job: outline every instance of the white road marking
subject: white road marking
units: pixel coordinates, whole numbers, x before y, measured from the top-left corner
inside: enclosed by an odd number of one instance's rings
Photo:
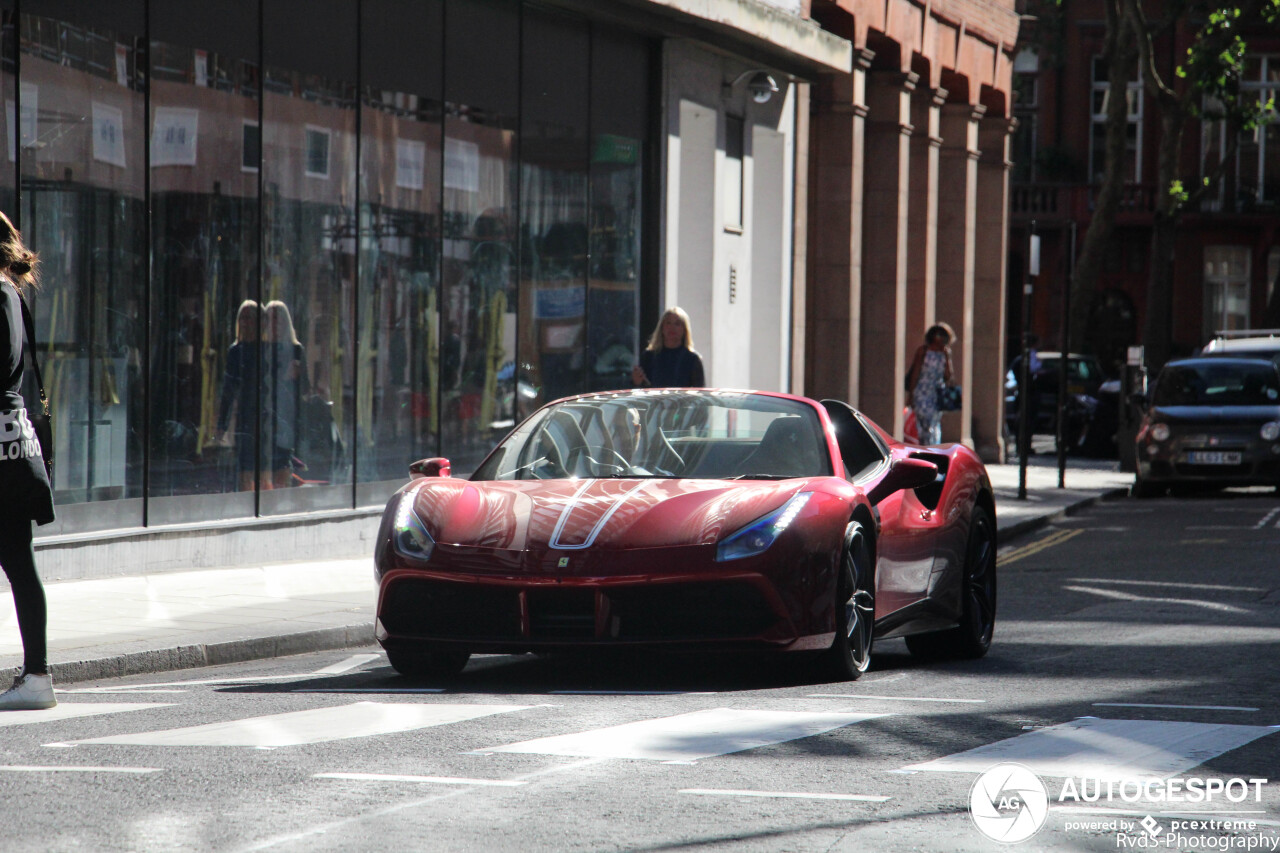
[[[688,690],[550,690],[549,695],[716,695],[716,690],[696,690],[692,692]]]
[[[593,758],[624,758],[673,762],[687,762],[812,736],[859,722],[891,715],[885,714],[837,712],[824,713],[742,710],[719,708],[642,721],[574,734],[548,737],[475,751],[473,754],[514,753],[577,756]]]
[[[430,796],[406,802],[399,802],[374,812],[362,812],[354,816],[311,827],[301,831],[260,841],[241,849],[241,853],[252,853],[294,843],[317,836],[322,836],[353,824],[367,822],[375,826],[378,819],[405,811],[410,811],[464,795],[471,790],[471,786],[454,786],[452,791],[434,793]],[[588,759],[545,768],[517,776],[513,781],[529,781],[542,777],[566,772],[571,773],[592,765],[601,763],[604,759]]]
[[[815,693],[807,695],[812,698],[864,699],[877,700],[904,701],[934,703],[955,703],[978,704],[984,704],[988,700],[973,699],[915,697],[863,694],[862,695],[848,694]]]
[[[359,781],[432,783],[437,784],[499,787],[515,787],[525,785],[528,781],[477,779],[473,778],[383,774],[331,772],[313,774],[312,778]]]
[[[118,687],[99,687],[64,691],[68,693],[91,693],[106,694],[151,691],[156,688],[183,688],[199,686],[243,684],[277,681],[297,680],[305,676],[295,674],[291,675],[249,676],[236,678],[220,678],[154,683],[122,685]]]
[[[1255,525],[1255,529],[1260,529],[1266,527],[1280,512],[1280,506],[1274,508],[1270,511]]]
[[[289,690],[293,693],[334,693],[367,694],[431,694],[444,692],[445,688],[313,688],[309,689],[303,688]]]
[[[1123,601],[1145,602],[1163,604],[1173,604],[1203,608],[1209,610],[1231,613],[1242,614],[1250,612],[1245,608],[1223,603],[1196,599],[1183,599],[1163,597],[1147,596],[1113,590],[1102,589],[1095,587],[1073,586],[1064,586],[1063,590],[1095,595],[1104,598]]]
[[[190,692],[183,689],[140,689],[118,688],[88,688],[64,690],[56,688],[54,693],[71,695],[84,694],[110,695],[129,694],[180,694]]]
[[[371,661],[379,659],[382,655],[374,653],[372,654],[361,654],[352,656],[343,661],[315,671],[313,675],[336,675],[345,673],[357,668]]]
[[[1140,703],[1102,702],[1094,702],[1093,707],[1125,707],[1171,709],[1198,710],[1211,710],[1253,712],[1261,710],[1255,707],[1203,705],[1156,704]]]
[[[932,761],[908,766],[909,770],[981,772],[1000,762],[1022,763],[1038,775],[1060,777],[1084,777],[1108,780],[1167,778],[1202,764],[1217,756],[1277,731],[1276,727],[1160,721],[1122,720],[1086,717],[1045,728]]]
[[[678,793],[698,795],[742,797],[779,798],[850,801],[880,803],[888,801],[891,797],[885,796],[804,792],[789,792],[721,789],[683,789]]]
[[[69,703],[63,702],[51,709],[43,710],[7,711],[0,713],[0,727],[59,721],[100,715],[169,707],[173,703]]]
[[[25,765],[9,765],[0,767],[0,772],[54,772],[58,773],[69,772],[142,774],[161,772],[163,768],[138,767],[84,766],[47,766]]]
[[[1151,581],[1104,578],[1068,578],[1067,582],[1090,584],[1106,584],[1124,586],[1154,587],[1158,589],[1166,589],[1175,588],[1179,589],[1263,593],[1269,592],[1268,588],[1232,585],[1179,582],[1174,582],[1163,580]]]
[[[530,706],[506,705],[384,704],[360,701],[350,705],[279,714],[175,729],[72,741],[73,744],[111,744],[169,746],[219,746],[276,747],[318,743],[401,732],[464,721],[494,714],[523,710]]]

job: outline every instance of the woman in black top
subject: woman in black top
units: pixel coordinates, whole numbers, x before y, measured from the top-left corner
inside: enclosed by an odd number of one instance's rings
[[[304,349],[297,336],[289,309],[283,301],[273,300],[265,306],[266,346],[264,353],[264,375],[266,382],[266,408],[264,416],[272,488],[278,489],[292,486],[292,462],[296,448],[302,399],[309,391],[304,362]]]
[[[641,353],[640,363],[633,367],[632,377],[636,387],[705,387],[706,382],[701,358],[693,348],[690,320],[687,313],[681,308],[673,306],[666,311],[652,334],[645,351]]]
[[[29,419],[21,393],[25,334],[20,293],[33,286],[38,257],[27,249],[9,219],[0,212],[0,565],[9,579],[24,649],[24,667],[9,690],[0,695],[0,710],[34,710],[55,707],[56,701],[47,664],[46,630],[47,614],[45,594],[35,566],[32,542],[32,521],[44,525],[54,520],[52,493],[36,434]]]
[[[258,425],[260,363],[262,359],[260,337],[263,313],[259,303],[253,300],[244,300],[237,312],[235,339],[228,352],[221,394],[217,425],[216,440],[222,440],[229,426],[233,408],[235,409],[236,425],[235,439],[239,474],[239,487],[241,491],[252,491],[255,482],[257,443],[254,438]]]

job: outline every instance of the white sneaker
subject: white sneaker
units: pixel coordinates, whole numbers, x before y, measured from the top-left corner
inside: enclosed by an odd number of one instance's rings
[[[28,674],[24,672],[16,677],[11,688],[0,695],[0,711],[9,710],[39,710],[53,708],[57,704],[50,675],[42,675]]]

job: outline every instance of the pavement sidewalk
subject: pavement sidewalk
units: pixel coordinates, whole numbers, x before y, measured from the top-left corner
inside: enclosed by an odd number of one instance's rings
[[[371,555],[367,558],[303,562],[47,583],[49,659],[56,681],[63,683],[169,670],[365,645],[374,642],[372,618],[376,598]],[[1114,462],[1077,461],[1066,471],[1066,489],[1058,490],[1056,462],[1049,456],[1033,457],[1028,467],[1028,499],[1018,502],[1018,465],[987,466],[997,499],[997,525],[1002,543],[1105,497],[1122,494],[1132,482],[1132,475],[1117,473]],[[5,587],[0,593],[0,670],[21,666],[21,644],[11,597]]]

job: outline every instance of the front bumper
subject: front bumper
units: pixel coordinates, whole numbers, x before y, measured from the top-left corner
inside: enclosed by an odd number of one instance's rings
[[[1138,476],[1144,481],[1163,484],[1183,483],[1227,486],[1234,485],[1280,485],[1280,454],[1274,450],[1275,442],[1264,441],[1259,438],[1234,436],[1212,443],[1197,435],[1175,435],[1162,445],[1141,442],[1137,449]],[[1212,463],[1204,463],[1197,454],[1232,454],[1230,463],[1219,459]]]
[[[834,637],[833,611],[834,561],[815,555],[792,562],[752,558],[721,564],[710,560],[714,547],[619,553],[609,560],[602,555],[575,555],[589,572],[582,575],[541,571],[519,572],[509,560],[482,561],[474,554],[454,554],[468,570],[458,571],[449,566],[394,566],[381,573],[376,636],[384,646],[411,646],[424,643],[451,645],[475,652],[510,653],[566,648],[649,645],[800,650],[826,648]],[[644,564],[648,572],[633,571]]]

